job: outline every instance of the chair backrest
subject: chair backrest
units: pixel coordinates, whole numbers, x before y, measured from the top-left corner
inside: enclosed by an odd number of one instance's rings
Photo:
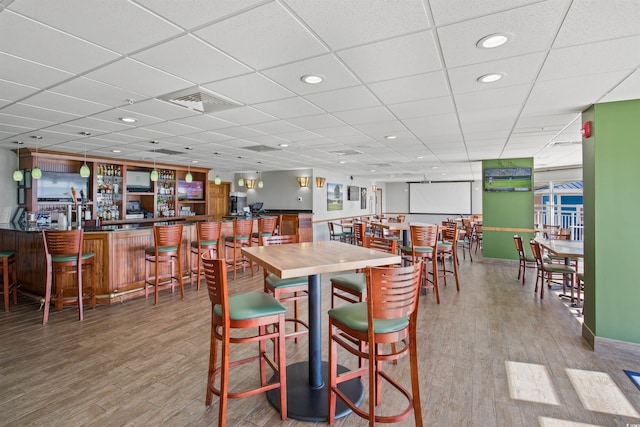
[[[234,237],[239,236],[251,236],[253,228],[253,219],[247,219],[243,220],[233,220],[233,233]]]
[[[210,300],[212,304],[212,317],[213,311],[216,305],[220,305],[222,315],[221,317],[228,327],[229,318],[228,309],[228,294],[227,271],[226,263],[224,259],[218,259],[212,258],[210,253],[207,252],[202,255],[202,263]]]
[[[548,233],[547,237],[551,240],[570,240],[570,230],[567,228],[559,228],[556,232],[552,232]]]
[[[183,224],[177,224],[175,225],[158,225],[154,226],[154,240],[157,253],[159,247],[173,246],[177,246],[179,251],[182,244]]]
[[[539,243],[535,240],[533,239],[531,240],[530,241],[530,245],[532,252],[532,254],[536,261],[537,266],[540,270],[544,270],[543,265],[544,264],[543,259],[542,250]]]
[[[354,222],[353,224],[354,244],[358,245],[362,245],[363,239],[364,234],[365,236],[365,230],[366,226],[364,223],[360,222]]]
[[[274,234],[276,229],[278,217],[267,217],[265,218],[258,218],[258,233],[262,234],[263,233],[269,233]]]
[[[57,255],[62,255],[81,254],[83,245],[83,229],[75,229],[73,230],[43,230],[43,236],[46,256]]]
[[[451,248],[455,251],[457,247],[457,243],[458,239],[459,231],[457,228],[447,228],[449,227],[442,229],[442,241],[451,243]]]
[[[414,327],[416,320],[422,269],[422,260],[406,267],[367,267],[365,270],[367,286],[367,296],[369,331],[373,333],[373,319],[397,319],[409,317]]]
[[[457,228],[457,225],[455,221],[451,221],[447,220],[446,221],[442,221],[442,226],[447,229],[453,229]]]
[[[397,221],[401,223],[404,223],[406,219],[406,216],[404,215],[398,215],[397,217]]]
[[[197,236],[198,242],[204,241],[208,241],[219,240],[221,233],[222,223],[218,221],[209,221],[205,222],[196,222],[197,232]]]
[[[430,247],[435,247],[437,244],[439,231],[437,225],[430,224],[428,225],[410,225],[411,241],[411,246]]]
[[[362,240],[363,244],[363,247],[369,248],[389,253],[396,253],[397,245],[397,240],[380,237],[364,235]]]
[[[520,261],[521,260],[525,259],[525,256],[523,242],[522,237],[516,234],[513,237],[516,249],[518,253],[519,257]]]
[[[300,239],[300,235],[274,235],[270,236],[262,236],[262,246],[276,245],[296,243],[299,243]]]
[[[330,222],[327,222],[329,230],[330,235],[332,238],[336,236],[335,229],[335,225],[332,221],[328,221]]]

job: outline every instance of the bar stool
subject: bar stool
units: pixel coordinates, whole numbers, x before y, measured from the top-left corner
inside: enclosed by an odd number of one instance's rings
[[[184,291],[181,260],[182,256],[182,244],[183,224],[175,225],[157,225],[153,227],[154,233],[154,246],[145,248],[145,298],[148,298],[149,286],[154,286],[154,292],[155,296],[154,305],[158,303],[159,286],[170,286],[173,294],[175,283],[176,281],[180,288],[181,298],[184,299]],[[161,264],[168,264],[170,267],[170,275],[161,276],[159,268]],[[154,276],[150,276],[150,267],[152,264],[155,269]],[[167,279],[168,283],[159,283]]]
[[[266,218],[259,218],[257,223],[258,227],[258,231],[252,233],[252,245],[261,246],[261,237],[266,236],[271,236],[276,234],[277,220],[279,219],[276,217],[268,217]]]
[[[438,229],[437,225],[430,224],[426,225],[410,225],[411,239],[411,246],[402,246],[401,251],[401,255],[404,261],[412,264],[416,263],[420,260],[423,260],[424,270],[422,276],[422,286],[426,291],[430,287],[434,288],[437,304],[440,303],[438,282],[437,263]],[[432,272],[428,271],[428,260],[432,265]],[[429,284],[429,273],[432,277],[431,286]]]
[[[9,294],[13,292],[13,300],[14,304],[17,304],[17,272],[15,251],[11,250],[6,250],[0,251],[0,258],[1,262],[0,265],[2,270],[3,280],[2,292],[4,299],[4,308],[7,313],[9,310]],[[10,268],[11,270],[11,280],[9,276]]]
[[[248,261],[241,253],[241,247],[251,247],[253,223],[253,219],[247,219],[245,220],[233,220],[233,236],[225,236],[225,257],[227,260],[227,264],[231,265],[233,269],[233,279],[236,280],[236,272],[238,268],[242,267],[244,271],[248,262],[250,266],[252,277],[254,273],[253,266],[253,262]],[[231,249],[233,255],[231,259],[226,255],[228,249]]]
[[[284,279],[279,278],[276,274],[269,272],[265,267],[264,272],[264,293],[272,294],[275,299],[281,303],[290,302],[294,302],[294,317],[284,319],[289,322],[293,322],[294,328],[294,332],[285,335],[287,339],[293,338],[296,344],[300,336],[308,335],[309,326],[307,322],[301,319],[299,315],[299,310],[298,301],[303,300],[308,300],[308,276],[303,276]],[[299,235],[261,236],[263,246],[290,244],[299,243]],[[305,329],[299,330],[300,325]]]
[[[222,223],[218,221],[214,222],[196,222],[197,241],[192,241],[190,249],[191,256],[190,265],[190,280],[192,286],[194,276],[197,276],[197,290],[200,290],[202,268],[201,257],[203,253],[212,251],[217,259],[220,252],[219,247],[221,242],[220,239]],[[194,264],[194,257],[195,259],[195,267]]]
[[[229,398],[240,398],[279,388],[280,408],[281,420],[287,419],[287,391],[286,368],[285,325],[286,308],[271,296],[263,292],[253,292],[228,296],[227,267],[224,259],[212,259],[210,253],[205,253],[202,260],[211,304],[211,328],[210,353],[205,404],[208,406],[212,404],[214,394],[219,396],[218,417],[218,426],[225,427]],[[230,369],[259,360],[260,384],[252,388],[246,388],[241,391],[230,391],[229,386],[231,378]],[[231,359],[231,345],[258,342],[258,353],[252,356],[247,354],[243,346],[236,346],[244,358]],[[268,382],[266,369],[267,363],[275,373],[276,381]],[[275,362],[266,350],[266,343],[273,341]],[[218,366],[218,349],[220,343],[221,349],[221,362]],[[232,331],[241,329],[245,332],[232,335]],[[246,330],[257,328],[257,333],[250,333]],[[216,376],[220,378],[217,387]]]
[[[328,350],[329,408],[328,423],[332,425],[335,421],[336,402],[339,397],[356,415],[369,420],[369,424],[400,422],[413,413],[416,426],[423,426],[420,395],[417,346],[417,322],[419,295],[422,267],[422,261],[418,261],[413,265],[406,267],[369,267],[365,268],[367,301],[353,304],[348,304],[328,311],[330,336]],[[363,408],[351,400],[339,387],[340,383],[359,377],[368,377],[369,393],[369,408]],[[384,362],[393,362],[408,354],[410,359],[410,371],[411,391],[404,387],[392,373],[383,371]],[[360,359],[368,360],[368,367],[360,366],[356,369],[338,374],[338,346]],[[394,402],[391,406],[400,410],[393,414],[381,414],[375,410],[382,403],[382,388],[383,380],[394,389]],[[386,346],[380,344],[392,344],[390,352],[385,350]],[[395,402],[396,395],[405,397],[402,401]]]
[[[43,230],[43,236],[46,260],[46,280],[43,325],[48,323],[49,308],[51,301],[55,300],[57,310],[61,311],[64,304],[78,304],[79,320],[83,321],[83,299],[90,299],[92,309],[96,307],[97,270],[95,253],[83,252],[83,229],[77,229],[73,230]],[[64,298],[64,285],[56,280],[58,275],[75,274],[77,278],[76,287],[77,296]],[[91,286],[87,288],[83,286],[82,273],[88,269],[92,269]],[[52,289],[55,289],[55,297],[52,297]]]
[[[437,257],[442,263],[441,267],[438,271],[438,277],[443,279],[443,282],[446,287],[447,282],[446,281],[447,277],[454,277],[456,284],[456,288],[459,293],[460,289],[459,287],[458,270],[457,247],[459,235],[459,230],[456,228],[444,228],[442,231],[442,242],[439,242],[437,248]],[[452,266],[449,270],[446,265],[446,258],[450,258]]]

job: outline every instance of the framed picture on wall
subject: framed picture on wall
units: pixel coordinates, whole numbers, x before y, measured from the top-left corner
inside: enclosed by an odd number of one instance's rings
[[[339,184],[329,183],[327,186],[327,211],[343,210],[343,184]]]
[[[360,190],[360,208],[362,209],[366,209],[367,207],[367,188],[365,187],[361,187]]]

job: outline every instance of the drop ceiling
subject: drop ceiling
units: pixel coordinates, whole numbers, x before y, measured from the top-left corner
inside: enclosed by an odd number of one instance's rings
[[[27,147],[136,160],[149,160],[184,165],[194,162],[221,172],[320,168],[378,181],[479,179],[482,159],[533,157],[537,170],[581,165],[581,111],[596,103],[640,98],[640,2],[633,0],[483,0],[284,0],[274,1],[238,0],[109,0],[63,0],[53,1],[1,0],[0,5],[0,148],[15,149],[19,140]],[[484,50],[475,45],[482,37],[501,32],[510,38],[504,46]],[[493,83],[478,83],[478,76],[499,72],[503,78]],[[325,80],[315,86],[302,82],[302,75],[320,74]],[[136,118],[136,123],[123,123],[122,117]]]

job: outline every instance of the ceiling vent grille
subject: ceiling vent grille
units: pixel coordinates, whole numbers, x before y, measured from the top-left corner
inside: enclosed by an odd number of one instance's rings
[[[357,155],[362,154],[362,152],[357,150],[340,150],[338,151],[332,151],[328,152],[337,156],[344,156]]]
[[[253,145],[255,146],[251,146],[241,147],[247,150],[249,150],[257,152],[259,152],[280,151],[280,149],[272,147],[265,145]]]
[[[152,153],[171,155],[182,154],[185,154],[182,152],[173,150],[165,149],[158,149],[154,150],[147,150]]]
[[[160,99],[204,114],[217,112],[239,107],[242,105],[206,90],[200,87],[195,87],[161,96]]]

